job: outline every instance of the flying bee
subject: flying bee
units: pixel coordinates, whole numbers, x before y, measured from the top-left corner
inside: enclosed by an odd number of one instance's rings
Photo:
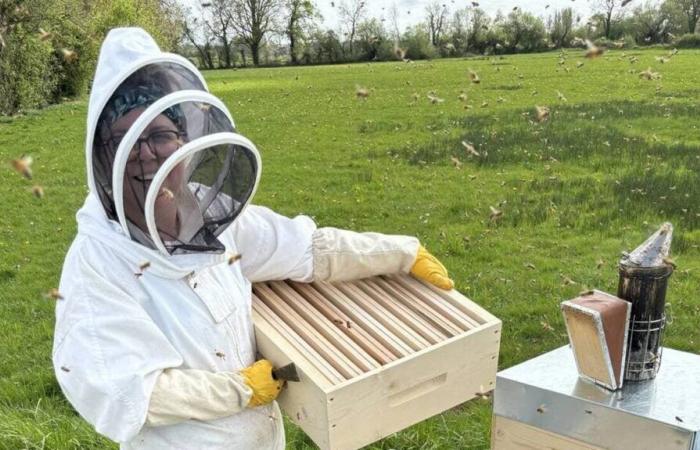
[[[491,394],[491,392],[485,392],[483,385],[480,385],[480,389],[478,393],[477,391],[474,396],[478,397],[483,400],[488,400]]]
[[[457,169],[461,168],[462,164],[462,163],[459,159],[454,156],[450,156],[452,157],[450,158],[452,163]]]
[[[564,94],[559,91],[557,91],[558,99],[564,101],[562,102],[567,102],[567,99],[564,95]]]
[[[366,99],[369,97],[370,93],[368,89],[357,85],[356,88],[356,96],[359,100],[359,98]]]
[[[477,73],[474,71],[470,69],[469,70],[469,77],[472,83],[477,84],[479,84],[480,83],[480,79]]]
[[[237,261],[241,259],[242,255],[238,253],[236,254],[234,254],[228,257],[227,260],[228,265],[230,265]]]
[[[39,38],[41,41],[45,41],[51,38],[52,37],[52,33],[46,31],[41,28],[39,28]]]
[[[431,103],[432,104],[439,104],[444,102],[444,99],[441,98],[431,94],[426,95]]]
[[[17,159],[12,160],[11,164],[16,171],[28,179],[32,179],[32,172],[31,167],[33,160],[31,156],[24,154]]]
[[[220,351],[216,351],[215,354],[218,357],[224,360],[225,360],[226,356],[225,353],[224,353]]]
[[[38,185],[34,185],[31,189],[32,194],[36,197],[40,199],[44,197],[44,191],[42,186]]]
[[[639,77],[648,80],[657,80],[661,78],[661,76],[659,73],[652,71],[650,67],[649,67],[645,70],[638,73]]]
[[[503,214],[502,210],[497,209],[491,206],[489,206],[490,212],[489,219],[491,222],[495,222],[502,218]]]
[[[587,48],[586,52],[584,56],[587,58],[591,59],[596,58],[604,54],[605,50],[604,48],[597,46],[587,39],[585,40]]]
[[[53,288],[48,291],[48,292],[44,294],[45,297],[54,300],[62,300],[65,298],[60,293],[57,288]]]
[[[459,100],[463,102],[466,102],[468,97],[466,93],[464,92],[462,92],[458,97]]]
[[[159,196],[163,196],[164,198],[168,200],[172,200],[174,198],[174,194],[170,189],[163,187],[162,187],[159,192]]]
[[[536,111],[536,120],[541,123],[545,121],[549,118],[549,113],[550,113],[549,109],[545,106],[537,106],[535,107]]]
[[[473,145],[465,141],[461,141],[462,146],[463,146],[468,153],[469,154],[476,156],[480,156],[480,154],[475,148]]]
[[[77,52],[74,51],[69,49],[63,48],[61,50],[64,60],[68,63],[72,63],[77,61],[78,60],[78,56]]]
[[[561,275],[562,279],[562,285],[573,285],[577,284],[576,282],[567,276],[563,275]]]

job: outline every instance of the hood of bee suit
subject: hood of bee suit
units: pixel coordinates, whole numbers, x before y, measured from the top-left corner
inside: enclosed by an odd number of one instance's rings
[[[118,28],[110,31],[101,47],[88,106],[86,149],[87,172],[90,194],[98,199],[108,220],[118,222],[123,233],[139,244],[167,255],[194,253],[222,254],[225,247],[217,238],[242,212],[253,196],[259,181],[261,165],[258,151],[249,140],[237,133],[230,112],[220,100],[208,93],[206,82],[193,64],[181,56],[161,51],[151,36],[141,28]]]

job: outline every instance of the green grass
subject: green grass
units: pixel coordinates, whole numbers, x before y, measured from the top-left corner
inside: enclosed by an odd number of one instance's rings
[[[206,72],[211,91],[228,105],[240,131],[260,147],[264,174],[255,201],[288,215],[306,213],[325,226],[415,235],[448,266],[458,289],[501,318],[504,324],[499,368],[505,368],[567,343],[558,303],[591,286],[615,293],[617,280],[616,263],[621,250],[633,248],[666,219],[676,226],[673,249],[678,268],[671,280],[668,296],[670,323],[665,342],[670,347],[693,352],[700,350],[700,301],[696,296],[700,272],[700,136],[698,132],[700,51],[684,50],[663,66],[653,59],[665,50],[631,51],[640,61],[633,65],[618,51],[575,68],[581,53],[570,52],[562,68],[557,53],[431,62],[366,64]],[[6,167],[0,170],[0,300],[0,448],[100,448],[108,446],[72,409],[63,398],[53,376],[50,360],[54,305],[41,294],[58,284],[63,257],[75,233],[74,215],[86,193],[84,162],[85,102],[73,102],[18,118],[0,120],[0,160],[8,161],[26,152],[34,157],[35,182],[44,186],[46,197],[38,200],[29,193],[32,184]],[[377,449],[488,448],[491,402],[481,400],[465,404],[372,445]],[[289,449],[313,448],[311,441],[293,425],[287,427]],[[546,123],[532,123],[535,105],[549,105],[552,115]],[[641,80],[636,73],[650,66],[664,76],[660,81]],[[459,142],[473,142],[482,157],[468,157]],[[489,221],[489,206],[499,207],[505,213],[499,222]],[[355,98],[356,84],[372,89],[367,101]],[[474,86],[467,79],[467,68],[477,70],[483,82]],[[431,90],[446,101],[432,105],[425,96]],[[462,90],[468,93],[469,110],[456,98]],[[464,164],[459,170],[450,163],[452,155]],[[414,92],[422,97],[415,103],[411,97]],[[564,284],[565,276],[577,284]]]

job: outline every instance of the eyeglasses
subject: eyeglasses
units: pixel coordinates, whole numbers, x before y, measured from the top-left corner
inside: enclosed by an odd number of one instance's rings
[[[186,133],[174,130],[159,130],[151,133],[145,137],[139,138],[135,143],[126,162],[132,162],[138,160],[142,144],[146,143],[149,149],[154,156],[159,159],[165,159],[184,144],[182,137],[186,136]],[[111,138],[110,141],[114,148],[118,147],[123,137]]]

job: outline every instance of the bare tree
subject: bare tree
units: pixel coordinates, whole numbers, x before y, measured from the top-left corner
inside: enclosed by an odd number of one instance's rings
[[[686,16],[688,28],[688,33],[693,33],[696,31],[698,23],[700,20],[700,0],[669,0],[669,3],[673,4],[677,8]]]
[[[550,38],[555,47],[559,48],[567,44],[570,39],[571,32],[573,27],[573,10],[569,7],[564,9],[555,11],[553,17],[550,17],[549,24],[549,32]]]
[[[486,45],[486,35],[489,29],[490,23],[490,19],[487,13],[482,9],[477,7],[471,10],[470,19],[470,25],[466,28],[468,29],[467,42],[467,47],[478,51],[483,52]]]
[[[599,11],[602,19],[604,31],[604,35],[607,39],[611,39],[612,22],[614,19],[614,15],[615,11],[620,5],[621,0],[597,0],[594,4],[594,8]]]
[[[195,17],[195,12],[191,9],[189,9],[183,22],[183,35],[192,46],[194,46],[198,53],[201,61],[201,66],[208,69],[214,69],[214,63],[211,52],[211,45],[212,37],[209,30],[209,27],[205,24],[206,20],[202,14],[201,9],[196,12],[201,17]]]
[[[280,0],[232,0],[232,7],[228,12],[231,22],[232,27],[238,35],[237,37],[249,47],[253,60],[253,64],[257,66],[259,63],[259,57],[261,45],[266,34],[274,29],[274,19],[278,15],[280,7]]]
[[[315,9],[313,3],[309,0],[286,0],[285,4],[287,12],[287,23],[285,33],[289,41],[289,49],[291,62],[296,64],[298,60],[296,52],[299,39],[303,37],[304,31],[304,25],[316,15]]]
[[[399,17],[399,10],[396,2],[394,1],[389,8],[389,17],[391,22],[392,32],[392,37],[396,45],[398,45],[400,40],[400,31],[398,23]]]
[[[648,3],[638,6],[634,11],[631,20],[634,25],[637,42],[654,43],[662,43],[667,35],[667,30],[670,20],[668,11],[663,8]]]
[[[468,7],[462,9],[458,9],[453,13],[450,25],[451,35],[450,40],[459,51],[463,52],[467,50],[467,38],[469,33],[470,21],[470,11]]]
[[[432,46],[438,46],[443,33],[446,26],[448,13],[445,5],[436,0],[426,6],[426,18],[431,40]]]
[[[230,13],[233,6],[232,0],[212,0],[202,4],[202,7],[208,11],[209,15],[205,23],[209,30],[219,42],[221,46],[221,56],[219,63],[219,67],[231,67],[231,48],[233,32],[232,23],[232,16]]]
[[[363,0],[350,0],[349,5],[345,0],[339,5],[338,10],[341,20],[347,28],[347,32],[349,43],[350,53],[352,56],[354,49],[354,43],[355,37],[359,23],[363,20],[366,12],[366,2]]]

